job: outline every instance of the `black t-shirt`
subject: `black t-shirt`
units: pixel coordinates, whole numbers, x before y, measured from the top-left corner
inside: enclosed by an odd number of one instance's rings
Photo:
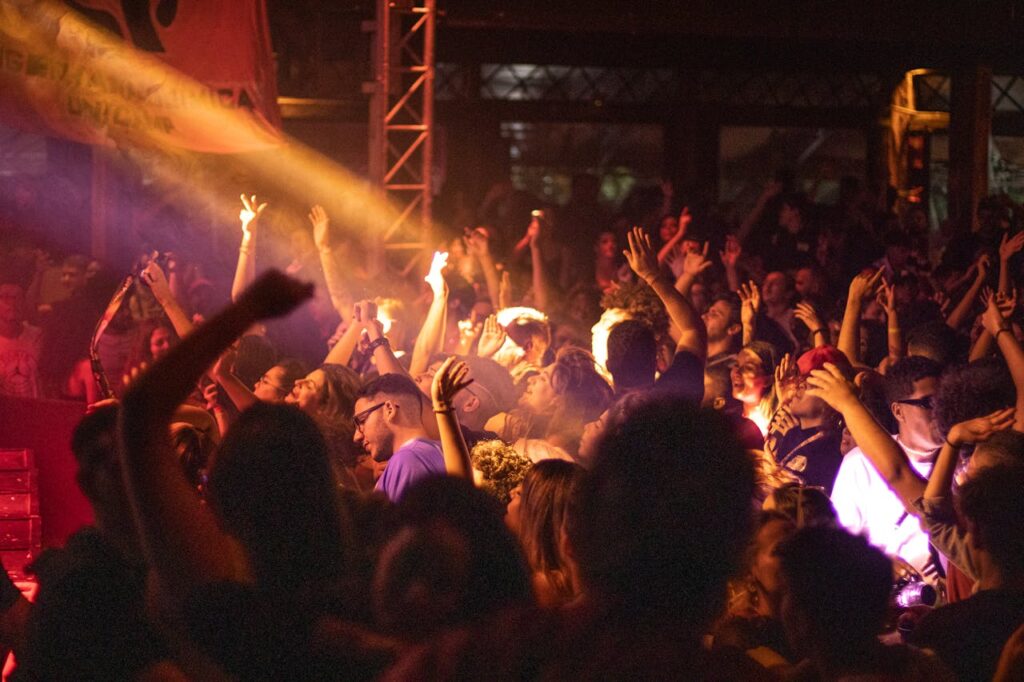
[[[984,590],[965,600],[939,608],[928,614],[911,634],[909,642],[916,646],[934,650],[955,673],[961,682],[992,680],[1003,646],[1016,629],[1024,622],[1024,591]]]
[[[692,353],[680,350],[676,352],[671,364],[661,375],[654,384],[655,390],[679,396],[698,404],[703,400],[704,390],[704,362]]]
[[[798,477],[804,485],[822,487],[830,494],[843,457],[840,449],[842,437],[841,431],[817,427],[805,430],[795,425],[778,442],[776,450],[777,463]]]

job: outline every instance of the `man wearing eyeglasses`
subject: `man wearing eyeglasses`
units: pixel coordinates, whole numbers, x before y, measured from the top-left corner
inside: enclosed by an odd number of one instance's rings
[[[445,474],[445,466],[440,443],[429,438],[422,421],[422,396],[414,381],[405,375],[385,374],[371,382],[360,391],[354,407],[355,443],[366,451],[376,463],[388,463],[376,486],[376,490],[383,492],[392,502],[398,502],[408,489],[424,478]]]
[[[852,533],[866,535],[870,542],[892,556],[899,556],[923,573],[930,561],[928,534],[921,530],[917,519],[909,514],[897,496],[858,447],[850,451],[844,458],[835,482],[832,498],[840,523]],[[932,360],[919,356],[910,356],[899,361],[890,368],[885,378],[885,394],[898,429],[894,439],[906,453],[914,469],[924,478],[929,477],[936,452],[944,441],[933,414],[933,398],[938,389],[942,367]]]

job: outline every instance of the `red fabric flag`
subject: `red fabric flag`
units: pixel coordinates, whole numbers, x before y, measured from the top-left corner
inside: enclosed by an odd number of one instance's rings
[[[19,128],[95,144],[137,148],[181,149],[217,153],[257,151],[280,145],[276,88],[264,0],[79,0],[73,8],[51,1],[0,0],[0,120]]]

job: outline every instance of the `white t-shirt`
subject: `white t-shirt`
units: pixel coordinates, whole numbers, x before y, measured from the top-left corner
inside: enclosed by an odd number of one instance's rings
[[[868,541],[889,555],[900,557],[921,572],[930,559],[928,535],[921,528],[917,518],[908,513],[897,496],[889,487],[859,447],[852,450],[844,457],[834,484],[831,499],[841,525],[851,533],[864,535]],[[931,453],[911,451],[895,435],[894,439],[906,451],[912,465],[921,476],[928,478],[932,467]]]
[[[39,381],[38,370],[42,333],[40,329],[25,323],[19,336],[12,339],[0,335],[0,394],[25,398],[37,398],[41,396]]]

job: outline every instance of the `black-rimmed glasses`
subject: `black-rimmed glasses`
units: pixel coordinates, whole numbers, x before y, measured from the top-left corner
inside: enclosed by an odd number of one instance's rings
[[[356,414],[353,419],[356,429],[361,430],[371,414],[384,406],[387,402],[381,402]]]

